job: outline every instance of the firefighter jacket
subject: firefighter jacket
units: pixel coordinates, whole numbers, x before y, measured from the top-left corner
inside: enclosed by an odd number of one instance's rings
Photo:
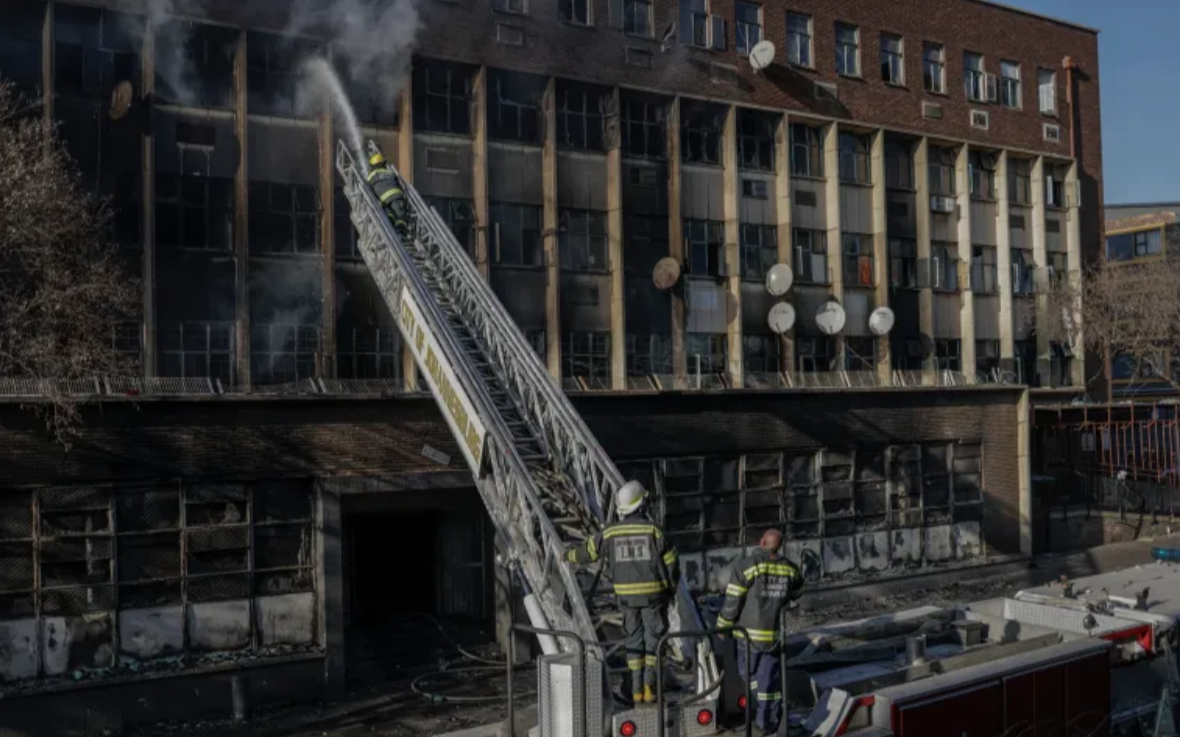
[[[405,201],[404,192],[397,176],[387,166],[379,166],[372,169],[368,175],[368,180],[383,207],[390,211],[396,223],[400,224],[405,218]]]
[[[642,513],[636,513],[608,526],[585,543],[569,551],[566,556],[571,563],[586,565],[605,557],[619,603],[631,607],[643,607],[666,602],[676,588],[679,577],[678,551],[666,538],[661,529]]]
[[[736,562],[733,566],[724,604],[717,622],[717,627],[739,626],[745,628],[749,634],[751,647],[764,651],[772,650],[777,644],[781,610],[790,601],[798,598],[802,592],[803,578],[799,568],[787,560],[759,549],[751,555]],[[744,637],[744,633],[735,630],[734,637]]]

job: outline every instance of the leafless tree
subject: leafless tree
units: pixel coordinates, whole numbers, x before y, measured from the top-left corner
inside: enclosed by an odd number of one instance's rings
[[[1081,348],[1088,348],[1100,355],[1120,356],[1133,367],[1135,376],[1165,381],[1180,391],[1180,378],[1171,362],[1180,360],[1180,232],[1169,223],[1173,218],[1166,216],[1167,234],[1158,257],[1133,261],[1099,261],[1077,279],[1053,279],[1048,288],[1048,318],[1044,327],[1050,341],[1069,344],[1076,354]],[[1104,368],[1100,365],[1095,372],[1100,376]]]
[[[138,284],[119,263],[117,246],[107,236],[111,213],[107,204],[85,190],[71,161],[59,144],[54,129],[43,121],[39,105],[26,101],[12,86],[0,79],[0,376],[37,380],[42,400],[28,405],[45,420],[47,429],[66,445],[79,419],[77,398],[63,388],[63,381],[127,373],[130,368],[113,343],[117,324],[133,318],[137,311]]]

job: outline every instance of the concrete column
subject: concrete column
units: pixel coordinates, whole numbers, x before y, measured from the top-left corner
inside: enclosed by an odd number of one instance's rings
[[[561,374],[560,268],[558,232],[556,121],[555,109],[556,79],[550,76],[542,101],[545,129],[543,133],[542,166],[543,199],[542,226],[544,261],[546,268],[546,364],[551,375],[560,382]]]
[[[1020,553],[1025,556],[1031,556],[1033,552],[1033,532],[1032,528],[1033,514],[1031,471],[1031,410],[1028,388],[1023,388],[1017,408],[1017,461],[1019,494],[1018,499],[1018,516]]]
[[[973,288],[970,279],[970,269],[972,253],[971,204],[969,161],[969,148],[965,143],[959,149],[956,159],[956,193],[958,216],[957,238],[959,259],[957,270],[961,301],[960,316],[960,350],[961,370],[968,384],[974,384],[976,380],[976,356]]]
[[[157,360],[158,340],[156,285],[156,248],[154,224],[155,217],[154,204],[155,177],[153,132],[149,124],[144,131],[141,140],[141,189],[142,193],[141,236],[142,259],[141,268],[143,311],[143,321],[141,333],[142,347],[142,376],[155,377],[158,372]],[[150,19],[146,25],[142,53],[142,92],[145,97],[154,93],[155,24]]]
[[[824,128],[823,138],[824,148],[824,168],[826,196],[825,212],[828,266],[830,281],[829,293],[843,305],[843,285],[844,281],[842,255],[839,163],[839,129],[837,123],[831,123]],[[845,336],[843,332],[836,336],[836,365],[839,370],[844,369]]]
[[[234,182],[234,248],[236,268],[235,281],[236,374],[238,385],[248,389],[252,383],[250,368],[250,320],[248,282],[249,238],[248,201],[248,145],[246,32],[240,31],[233,60],[234,84],[234,131],[239,143],[239,160]]]
[[[781,117],[775,131],[775,186],[776,208],[776,241],[778,262],[790,265],[793,270],[792,217],[789,123],[788,115],[784,113]],[[780,337],[780,370],[790,374],[794,374],[794,340],[795,330],[793,326],[790,331]],[[790,302],[792,292],[780,300]]]
[[[1079,177],[1079,164],[1075,159],[1070,166],[1065,180],[1067,212],[1066,233],[1068,279],[1071,286],[1070,295],[1080,295],[1082,264],[1081,226],[1080,222],[1081,192]],[[1081,387],[1086,385],[1085,348],[1079,332],[1078,338],[1071,343],[1071,348],[1074,354],[1071,365],[1071,384],[1076,387]],[[1078,331],[1082,328],[1082,319],[1080,298],[1071,307],[1071,320]],[[1166,237],[1163,248],[1167,248]]]
[[[933,316],[934,305],[931,266],[930,200],[929,173],[929,140],[925,136],[917,142],[914,157],[914,167],[916,194],[916,244],[917,258],[920,265],[919,282],[919,330],[927,339],[933,340],[934,325]],[[922,384],[927,385],[936,385],[935,358],[933,352],[922,363]]]
[[[1045,163],[1043,156],[1038,156],[1034,161],[1031,173],[1031,216],[1033,255],[1036,268],[1034,272],[1035,310],[1035,325],[1039,327],[1047,324],[1048,319],[1047,268],[1048,264],[1045,221],[1046,212],[1044,171]],[[1036,330],[1037,374],[1047,382],[1050,375],[1050,349],[1047,330]]]
[[[317,514],[319,551],[317,577],[318,581],[317,592],[320,600],[319,641],[325,646],[324,669],[326,691],[331,695],[339,695],[345,691],[346,664],[345,657],[345,630],[344,613],[342,523],[341,500],[338,494],[326,490],[317,482]]]
[[[322,296],[321,307],[320,346],[321,355],[316,367],[319,378],[336,378],[336,258],[334,234],[335,140],[331,103],[325,99],[318,129],[319,139],[319,187],[320,209],[321,290]]]
[[[666,121],[668,181],[669,255],[681,265],[682,274],[686,268],[686,258],[683,227],[681,181],[680,136],[680,98],[674,98],[670,104]],[[681,387],[686,385],[687,364],[686,351],[686,313],[683,293],[673,289],[671,293],[671,326],[672,364],[675,386]],[[687,280],[682,277],[681,288],[687,290]]]
[[[727,368],[732,388],[742,388],[744,384],[743,332],[741,302],[741,264],[738,157],[737,136],[737,106],[730,106],[726,115],[722,133],[723,199],[725,250],[724,256],[727,278]]]
[[[475,257],[476,265],[485,279],[489,279],[489,244],[490,240],[488,167],[487,122],[487,67],[481,66],[476,74],[472,85],[473,177],[473,193],[474,207],[477,224],[476,229]]]
[[[612,139],[608,142],[607,161],[607,218],[608,260],[611,277],[610,285],[611,315],[610,327],[611,331],[611,387],[617,390],[626,389],[625,277],[623,255],[623,216],[621,138],[617,116],[620,109],[619,88],[613,88],[611,110],[616,111],[616,122]]]
[[[885,152],[885,131],[879,128],[872,136],[870,165],[872,214],[873,253],[874,260],[875,302],[877,307],[889,306],[889,286],[888,221]],[[891,342],[888,334],[875,339],[877,381],[884,386],[891,385]]]
[[[413,144],[414,134],[412,100],[412,74],[407,74],[403,86],[399,103],[398,128],[398,147],[397,166],[399,172],[408,184],[412,184],[414,180],[414,171]],[[404,345],[404,337],[401,346],[402,374],[406,391],[415,391],[418,387],[418,370],[411,350]]]
[[[1009,168],[1009,156],[1006,150],[1000,153],[997,160],[996,177],[997,198],[996,233],[997,255],[997,283],[999,294],[1000,365],[1006,370],[1013,365],[1015,352],[1014,343],[1013,287],[1012,274],[1010,212],[1010,206],[1008,186]]]

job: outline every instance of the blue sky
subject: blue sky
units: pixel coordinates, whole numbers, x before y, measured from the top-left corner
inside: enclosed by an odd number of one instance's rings
[[[1006,0],[1007,4],[1099,29],[1100,77],[1105,203],[1180,201],[1180,142],[1175,134],[1180,116],[1180,97],[1175,90],[1175,73],[1180,70],[1180,49],[1175,30],[1180,24],[1180,1],[1167,0]]]

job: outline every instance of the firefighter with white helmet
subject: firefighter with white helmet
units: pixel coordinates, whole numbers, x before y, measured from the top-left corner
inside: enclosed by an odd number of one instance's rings
[[[655,703],[657,676],[657,645],[667,630],[667,611],[680,577],[677,550],[646,513],[648,493],[639,481],[632,480],[620,487],[615,495],[615,506],[618,519],[581,545],[568,551],[569,562],[585,565],[604,558],[609,568],[617,600],[623,615],[627,664],[631,679],[633,700],[637,703]]]

